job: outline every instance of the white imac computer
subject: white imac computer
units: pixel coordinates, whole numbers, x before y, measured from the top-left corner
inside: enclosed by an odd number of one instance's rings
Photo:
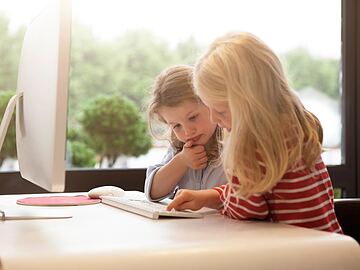
[[[71,0],[51,0],[38,16],[28,26],[24,39],[20,58],[18,74],[17,93],[9,102],[0,127],[0,150],[13,112],[16,106],[16,135],[17,155],[21,176],[31,182],[51,192],[63,192],[65,187],[65,167],[67,116],[67,103],[68,97],[71,27]]]

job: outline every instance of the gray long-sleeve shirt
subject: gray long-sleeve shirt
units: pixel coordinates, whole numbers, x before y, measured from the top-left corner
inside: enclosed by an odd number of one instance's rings
[[[190,189],[195,190],[208,189],[227,183],[227,181],[222,165],[217,166],[209,165],[204,169],[200,169],[196,170],[189,168],[180,180],[177,185],[170,193],[160,198],[155,199],[151,198],[150,193],[154,177],[157,171],[171,160],[174,156],[174,150],[169,146],[167,153],[164,157],[161,163],[151,166],[147,169],[146,176],[144,191],[147,198],[151,201],[158,201],[162,200],[166,198],[173,198],[176,189]]]

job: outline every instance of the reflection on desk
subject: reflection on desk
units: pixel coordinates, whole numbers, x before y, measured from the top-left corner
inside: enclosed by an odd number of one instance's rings
[[[77,269],[96,270],[117,269],[163,269],[170,270],[182,269],[297,269],[359,269],[360,257],[360,248],[356,241],[347,236],[312,230],[288,225],[250,221],[246,222],[233,220],[217,214],[207,215],[202,219],[165,219],[153,220],[102,204],[81,206],[60,207],[73,215],[72,219],[4,221],[0,223],[0,270],[25,269]],[[21,195],[2,195],[0,199],[0,206],[12,206]]]

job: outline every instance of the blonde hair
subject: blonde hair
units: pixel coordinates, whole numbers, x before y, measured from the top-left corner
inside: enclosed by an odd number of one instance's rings
[[[156,120],[166,124],[165,119],[159,114],[159,110],[164,106],[169,107],[179,106],[188,101],[203,104],[199,97],[195,93],[193,87],[191,78],[193,70],[193,67],[186,65],[178,65],[166,69],[159,74],[155,80],[151,92],[151,99],[148,108],[148,121],[151,134],[158,139],[160,138],[154,128],[154,120]],[[214,162],[218,160],[220,155],[221,149],[222,132],[221,128],[217,127],[215,131],[205,147],[207,152],[209,161],[213,161]],[[168,134],[167,138],[175,150],[175,154],[179,153],[183,148],[184,142],[179,141],[172,130],[170,134]]]
[[[321,153],[322,128],[317,118],[304,108],[296,94],[290,89],[280,61],[273,51],[259,39],[250,33],[232,33],[214,41],[207,51],[197,62],[194,72],[194,82],[196,91],[215,102],[226,102],[229,106],[232,118],[231,130],[224,148],[224,167],[228,175],[228,180],[239,195],[246,197],[256,193],[263,193],[271,190],[282,177],[286,171],[300,163],[304,163],[309,168],[313,168]],[[233,174],[239,179],[239,185],[234,185],[230,179]]]

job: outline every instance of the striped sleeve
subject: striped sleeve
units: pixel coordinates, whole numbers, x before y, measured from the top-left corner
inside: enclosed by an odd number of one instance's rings
[[[213,188],[220,193],[220,199],[223,204],[223,208],[220,209],[221,213],[231,218],[240,220],[257,219],[263,220],[268,218],[269,214],[269,210],[265,198],[261,195],[255,194],[247,198],[242,197],[238,197],[233,189],[233,188],[228,184]],[[238,182],[234,176],[232,181]]]
[[[333,190],[331,180],[325,165],[321,159],[315,164],[315,168],[311,170],[305,167],[301,167],[295,168],[285,174],[273,189],[271,194],[269,194],[267,202],[269,206],[272,218],[275,221],[288,224],[331,232],[342,233],[341,227],[337,220],[333,202]]]

